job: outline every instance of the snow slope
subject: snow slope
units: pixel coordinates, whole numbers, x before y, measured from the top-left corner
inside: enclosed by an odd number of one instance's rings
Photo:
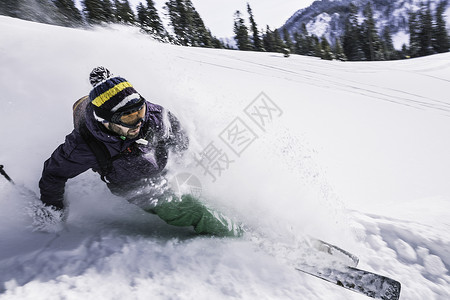
[[[189,48],[157,43],[126,26],[88,31],[64,28],[0,17],[0,129],[1,143],[0,162],[17,184],[17,189],[0,177],[0,299],[363,299],[367,298],[296,271],[286,263],[285,251],[299,243],[304,235],[311,235],[338,245],[358,255],[361,268],[392,277],[402,283],[402,299],[450,299],[450,184],[450,143],[448,136],[450,121],[450,53],[406,61],[342,63],[292,55],[288,60],[277,54]],[[252,228],[243,239],[224,239],[194,236],[191,230],[169,226],[110,193],[95,173],[90,171],[68,182],[66,192],[70,207],[66,228],[56,234],[33,232],[26,209],[36,197],[42,164],[72,129],[71,108],[74,101],[90,91],[88,76],[92,68],[103,64],[117,75],[127,78],[144,97],[173,111],[186,127],[192,140],[191,151],[183,160],[170,165],[171,176],[188,171],[200,179],[203,198]],[[214,180],[194,160],[209,145],[214,145],[233,162]],[[239,121],[251,129],[251,143],[237,155],[227,145],[226,134]],[[259,128],[244,111],[263,96],[274,108],[272,121]],[[270,247],[277,257],[266,253]]]

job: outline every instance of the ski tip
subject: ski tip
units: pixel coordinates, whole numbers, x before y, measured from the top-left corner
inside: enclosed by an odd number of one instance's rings
[[[395,280],[391,279],[389,283],[389,285],[386,289],[384,295],[380,298],[383,300],[397,300],[400,298],[401,288],[401,283]]]

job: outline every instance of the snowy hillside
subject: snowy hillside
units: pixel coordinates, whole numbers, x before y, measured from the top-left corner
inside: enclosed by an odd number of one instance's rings
[[[294,270],[288,263],[289,253],[307,234],[336,244],[359,256],[361,268],[391,277],[402,283],[402,300],[429,299],[450,299],[450,138],[450,54],[393,62],[337,62],[293,55],[287,59],[278,54],[190,48],[161,44],[139,34],[135,28],[118,27],[91,31],[65,28],[0,17],[0,131],[1,141],[0,163],[18,185],[14,186],[0,177],[0,299],[309,299],[369,299]],[[65,230],[56,234],[33,232],[26,209],[36,198],[43,163],[72,129],[72,104],[90,91],[88,73],[100,64],[129,80],[147,100],[163,105],[175,113],[187,129],[192,142],[190,152],[182,161],[170,163],[170,176],[188,172],[200,178],[202,196],[215,206],[247,224],[251,231],[241,239],[195,237],[192,230],[172,227],[110,193],[97,175],[90,171],[68,182],[66,193],[70,210]],[[208,174],[194,158],[212,144],[232,161],[221,173]],[[247,125],[251,139],[244,139],[238,149],[230,147],[223,132],[238,123]],[[245,112],[263,97],[272,110],[266,110],[263,125]]]
[[[343,36],[345,29],[345,23],[348,17],[350,11],[349,7],[351,3],[356,4],[360,11],[360,19],[364,19],[363,10],[368,1],[366,0],[339,0],[335,1],[329,0],[319,0],[312,3],[309,7],[301,9],[296,12],[288,19],[283,27],[292,35],[296,32],[301,32],[302,24],[304,23],[309,34],[313,34],[319,37],[325,36],[331,44],[336,38]],[[400,50],[403,44],[409,45],[409,29],[408,27],[409,13],[418,11],[424,1],[418,0],[397,0],[393,1],[377,0],[371,0],[378,31],[382,33],[384,29],[388,26],[392,35],[395,48]],[[447,24],[450,31],[450,3],[448,2],[446,16]],[[433,13],[439,0],[431,0],[430,2]]]

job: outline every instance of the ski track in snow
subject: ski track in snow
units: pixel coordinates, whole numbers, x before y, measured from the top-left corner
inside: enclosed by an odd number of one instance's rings
[[[432,299],[441,300],[450,299],[450,195],[446,179],[450,168],[448,136],[450,103],[447,95],[450,88],[450,54],[386,63],[340,63],[293,55],[288,60],[277,54],[176,47],[157,43],[126,27],[88,31],[63,28],[0,17],[0,86],[5,98],[0,98],[0,136],[7,136],[14,151],[1,151],[0,162],[19,185],[14,187],[0,177],[0,299],[248,299],[369,299],[295,270],[293,266],[305,235],[313,235],[335,244],[359,256],[361,268],[390,277],[402,283],[401,300]],[[173,227],[112,195],[93,172],[88,172],[68,182],[66,193],[70,203],[67,224],[60,233],[32,232],[30,216],[25,212],[30,202],[36,201],[37,186],[43,162],[71,129],[70,108],[73,102],[88,91],[87,74],[96,64],[104,64],[134,83],[146,98],[159,99],[176,113],[191,132],[194,151],[211,142],[235,116],[241,116],[243,108],[263,90],[284,110],[282,118],[260,136],[218,183],[212,184],[198,171],[206,195],[213,195],[212,202],[248,224],[252,231],[240,240],[195,236],[191,229]],[[359,199],[348,210],[338,194]],[[379,204],[384,210],[378,211],[368,204]],[[408,200],[391,201],[400,194]],[[358,187],[366,191],[358,195]],[[338,186],[335,191],[329,181]]]
[[[319,87],[323,87],[335,90],[340,90],[354,93],[374,99],[386,101],[419,109],[433,109],[443,112],[446,116],[450,116],[450,102],[433,99],[428,97],[412,93],[402,90],[370,84],[360,81],[349,80],[345,78],[340,78],[324,74],[310,70],[304,70],[296,71],[288,69],[289,66],[281,67],[274,65],[269,65],[242,59],[230,56],[224,56],[230,60],[237,60],[243,64],[255,65],[261,70],[250,72],[254,74],[263,75],[269,76],[281,78],[300,83],[305,83]],[[207,64],[218,67],[231,69],[244,72],[249,72],[246,68],[231,67],[227,65],[221,65],[215,62],[209,62],[191,59],[187,57],[180,57],[180,58],[193,61],[199,63]],[[295,76],[287,78],[277,75],[273,75],[273,70],[279,71]],[[437,68],[419,70],[415,72],[420,76],[430,76],[422,73],[434,70]],[[450,64],[439,66],[440,70],[445,69],[450,70]],[[448,78],[432,77],[449,82]],[[353,68],[350,70],[338,70],[346,72],[354,72]],[[378,69],[374,69],[372,72],[376,73]],[[214,60],[213,56],[210,60]]]

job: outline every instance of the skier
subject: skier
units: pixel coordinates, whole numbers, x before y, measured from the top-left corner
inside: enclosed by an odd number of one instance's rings
[[[35,223],[37,229],[45,229],[47,222],[56,223],[64,221],[66,214],[64,195],[66,181],[90,169],[97,171],[112,193],[126,198],[129,202],[139,206],[146,211],[157,215],[169,224],[179,226],[193,226],[196,233],[224,236],[240,236],[243,230],[228,218],[206,206],[192,195],[188,194],[178,196],[170,189],[164,176],[169,153],[180,155],[187,150],[189,141],[177,118],[163,107],[146,101],[125,78],[114,77],[109,70],[103,67],[97,67],[91,72],[89,80],[93,87],[88,96],[83,97],[74,104],[74,122],[75,128],[66,138],[65,142],[57,148],[45,163],[39,185],[43,204],[36,214]]]

